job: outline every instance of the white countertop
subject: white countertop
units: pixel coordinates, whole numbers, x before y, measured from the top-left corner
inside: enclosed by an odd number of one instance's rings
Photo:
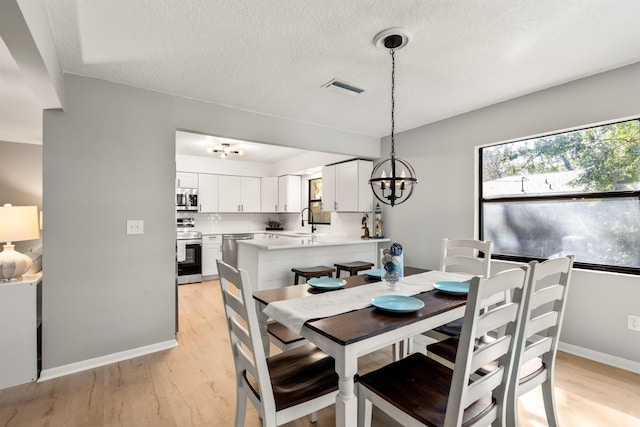
[[[239,240],[238,244],[256,247],[260,249],[275,250],[280,249],[303,248],[358,244],[369,243],[375,243],[390,242],[389,238],[375,239],[361,239],[360,237],[332,235],[328,234],[317,234],[313,237],[308,233],[300,233],[279,231],[274,233],[269,238],[270,232],[257,236],[253,239],[243,240]]]

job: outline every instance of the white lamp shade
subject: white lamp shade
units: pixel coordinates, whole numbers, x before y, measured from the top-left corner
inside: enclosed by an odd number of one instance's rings
[[[39,232],[38,209],[36,206],[17,206],[5,205],[0,208],[0,242],[12,242],[39,239]]]

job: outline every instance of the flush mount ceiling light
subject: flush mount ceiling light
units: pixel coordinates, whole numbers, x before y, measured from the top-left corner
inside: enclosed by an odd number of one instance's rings
[[[214,153],[221,153],[220,156],[222,158],[227,158],[229,154],[241,155],[244,153],[240,150],[232,150],[230,146],[230,144],[222,144],[222,147],[220,148],[215,149],[211,147],[207,149],[207,152],[211,154]]]
[[[404,202],[413,194],[414,186],[418,181],[413,168],[408,162],[395,157],[395,142],[394,138],[395,122],[395,51],[407,45],[409,41],[409,33],[404,28],[392,28],[379,32],[374,38],[374,44],[381,48],[388,49],[392,60],[391,87],[391,149],[390,158],[379,162],[374,168],[369,181],[374,195],[380,202],[393,206]]]

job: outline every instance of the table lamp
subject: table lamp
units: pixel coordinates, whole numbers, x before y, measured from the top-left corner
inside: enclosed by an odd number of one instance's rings
[[[31,268],[32,264],[32,260],[27,256],[16,251],[12,242],[39,239],[38,208],[35,206],[13,206],[10,204],[5,204],[0,210],[0,242],[7,242],[0,253],[0,281],[4,281],[18,278]]]

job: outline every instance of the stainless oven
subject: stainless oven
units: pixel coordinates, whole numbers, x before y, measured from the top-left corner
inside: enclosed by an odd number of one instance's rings
[[[198,283],[202,281],[202,240],[200,232],[192,231],[177,231],[176,247],[177,261],[177,284]]]

